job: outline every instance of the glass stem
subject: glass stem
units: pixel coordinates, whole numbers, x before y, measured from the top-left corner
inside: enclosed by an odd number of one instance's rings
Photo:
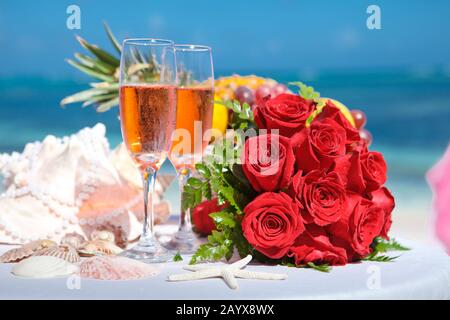
[[[143,229],[141,237],[141,241],[147,241],[154,239],[154,192],[155,187],[156,175],[157,171],[151,167],[147,167],[141,173],[143,182],[144,202],[144,218]],[[150,204],[149,201],[149,194],[150,196]]]
[[[189,208],[185,210],[184,209],[181,200],[180,213],[179,232],[192,232],[192,228],[190,210]],[[179,185],[181,196],[182,198],[183,196],[184,186],[186,185],[187,181],[191,176],[191,170],[187,168],[184,168],[179,170],[178,175]]]

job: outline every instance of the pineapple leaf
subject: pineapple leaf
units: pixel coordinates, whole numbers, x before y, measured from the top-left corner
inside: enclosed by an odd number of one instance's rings
[[[113,107],[117,106],[119,103],[119,97],[117,97],[113,99],[103,103],[100,103],[96,110],[98,111],[96,112],[105,112],[112,108]]]
[[[118,53],[121,54],[122,49],[121,46],[116,38],[112,32],[110,28],[106,22],[103,23],[106,32],[112,44]]]
[[[99,95],[106,94],[108,93],[108,91],[96,89],[97,88],[92,88],[87,90],[81,91],[65,98],[61,101],[61,105],[63,105],[78,102],[90,100],[90,99]]]
[[[74,67],[87,74],[101,80],[109,82],[112,82],[116,81],[114,77],[110,75],[106,75],[84,65],[78,62],[69,59],[65,60]]]
[[[101,82],[92,82],[94,83],[90,83],[90,86],[94,88],[110,91],[117,91],[118,94],[119,84],[119,83]]]
[[[84,108],[93,104],[98,103],[102,103],[117,97],[117,93],[110,93],[108,94],[100,95],[90,98],[83,103],[82,106]]]
[[[119,67],[120,63],[119,59],[118,59],[110,54],[104,50],[94,45],[89,44],[88,42],[79,36],[76,36],[77,39],[83,47],[89,51],[93,54],[100,60],[116,67]]]
[[[85,55],[79,53],[75,53],[74,55],[80,62],[86,66],[96,70],[99,72],[109,75],[114,74],[116,68],[101,61]]]

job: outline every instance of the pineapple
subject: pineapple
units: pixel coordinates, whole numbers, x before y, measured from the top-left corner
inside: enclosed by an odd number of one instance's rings
[[[78,53],[73,54],[77,60],[67,59],[68,63],[82,72],[101,81],[90,83],[91,88],[74,94],[65,98],[61,102],[62,106],[73,103],[82,103],[82,107],[94,106],[98,112],[105,112],[119,104],[119,74],[120,58],[96,46],[89,43],[78,35],[76,38],[83,48],[90,52],[91,56]],[[153,57],[144,57],[137,53],[134,55],[135,65],[127,70],[128,73],[134,75],[138,78],[150,79],[159,76],[159,67]],[[108,37],[120,57],[122,47],[121,46],[107,24],[105,22],[104,27]]]

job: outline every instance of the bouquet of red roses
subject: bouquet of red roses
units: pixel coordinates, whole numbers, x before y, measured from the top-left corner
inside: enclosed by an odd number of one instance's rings
[[[393,258],[381,254],[390,249],[400,250],[405,249],[394,240],[389,240],[388,233],[392,222],[391,215],[395,205],[393,196],[385,186],[387,166],[381,153],[368,150],[367,141],[361,138],[359,132],[331,100],[323,99],[311,88],[300,83],[300,94],[282,94],[274,98],[267,97],[257,102],[254,107],[234,101],[223,103],[233,111],[233,133],[241,133],[216,142],[213,154],[196,166],[200,177],[189,179],[183,194],[183,206],[194,209],[194,219],[200,220],[195,215],[207,205],[216,228],[208,238],[208,242],[200,247],[191,261],[230,259],[236,247],[241,257],[250,254],[261,261],[299,266],[307,266],[326,271],[330,265],[344,265],[349,262],[363,260],[389,261]],[[205,196],[210,201],[201,203]],[[211,199],[213,194],[217,194],[217,199]]]

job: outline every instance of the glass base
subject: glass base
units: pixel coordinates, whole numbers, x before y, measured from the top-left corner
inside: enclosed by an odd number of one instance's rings
[[[153,240],[141,240],[138,244],[131,248],[120,253],[120,256],[126,257],[140,261],[146,263],[160,263],[168,261],[174,256],[158,242]]]
[[[182,254],[194,254],[199,247],[199,243],[197,238],[193,231],[178,231],[173,235],[172,239],[162,245],[165,247],[165,248],[174,252],[178,252]]]

